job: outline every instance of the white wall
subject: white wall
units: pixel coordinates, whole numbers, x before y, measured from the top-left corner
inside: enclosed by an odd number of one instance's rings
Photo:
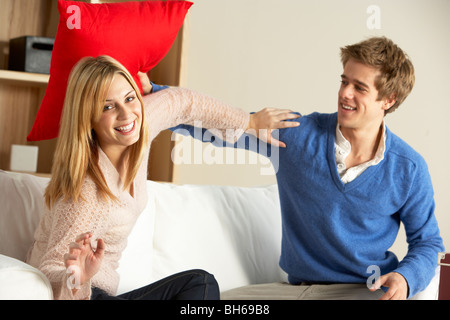
[[[190,12],[190,20],[186,86],[208,94],[232,105],[250,111],[256,111],[264,107],[291,108],[304,114],[315,111],[335,112],[337,103],[337,94],[342,68],[339,58],[339,47],[355,43],[374,35],[384,35],[392,39],[409,54],[414,64],[416,73],[416,83],[412,93],[398,110],[385,118],[389,128],[405,140],[424,156],[429,166],[436,194],[436,214],[446,247],[450,248],[450,156],[449,140],[450,136],[450,104],[447,97],[450,91],[450,1],[446,0],[369,0],[276,0],[195,0]],[[261,169],[269,167],[266,160],[258,158],[255,164],[225,164],[209,165],[178,164],[175,169],[176,183],[221,184],[251,186],[276,182],[274,175],[261,175]],[[377,5],[380,9],[381,29],[368,30],[367,21],[373,15],[366,12],[370,5]],[[397,249],[406,252],[406,246]]]

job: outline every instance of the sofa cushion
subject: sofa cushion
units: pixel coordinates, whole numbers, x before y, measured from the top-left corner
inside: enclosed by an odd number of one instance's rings
[[[148,190],[148,202],[145,208],[138,218],[127,240],[127,245],[122,253],[117,271],[120,276],[120,280],[118,290],[118,294],[125,293],[149,284],[153,282],[152,272],[153,242],[155,223],[154,219],[155,215],[154,202],[155,193],[150,187]],[[150,186],[155,183],[146,182]]]
[[[149,193],[153,194],[155,205],[155,225],[153,247],[153,282],[174,273],[190,269],[201,268],[215,275],[222,291],[252,283],[260,283],[286,280],[278,264],[281,248],[281,219],[277,186],[275,185],[248,188],[244,187],[222,186],[162,184],[148,181]]]
[[[24,261],[27,253],[34,240],[34,232],[39,222],[44,204],[43,199],[43,193],[48,182],[49,178],[35,176],[28,174],[9,172],[0,170],[0,201],[1,205],[0,214],[0,254],[8,256]]]

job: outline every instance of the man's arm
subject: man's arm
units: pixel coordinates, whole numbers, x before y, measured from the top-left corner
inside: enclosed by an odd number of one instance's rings
[[[443,243],[434,213],[435,207],[434,194],[430,176],[425,161],[421,158],[416,167],[414,179],[409,193],[409,197],[399,212],[400,218],[404,225],[408,243],[409,245],[407,254],[399,264],[395,272],[403,276],[407,283],[409,288],[408,299],[426,288],[435,274],[435,269],[437,265],[438,252],[444,251]]]

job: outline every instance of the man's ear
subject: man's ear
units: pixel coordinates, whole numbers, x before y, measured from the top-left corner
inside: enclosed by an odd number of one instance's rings
[[[388,98],[387,98],[384,100],[383,109],[386,111],[390,109],[396,102],[396,96],[397,95],[393,94]]]

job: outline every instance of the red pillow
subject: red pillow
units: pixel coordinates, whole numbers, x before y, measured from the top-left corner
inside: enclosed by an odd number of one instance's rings
[[[43,100],[39,109],[32,129],[26,140],[33,141],[50,139],[58,137],[60,119],[69,75],[72,68],[82,57],[89,56],[109,55],[123,64],[131,74],[141,89],[141,85],[137,75],[138,71],[147,72],[156,65],[167,53],[171,47],[183,22],[188,10],[193,3],[186,1],[154,1],[93,4],[75,1],[58,0],[58,7],[60,18],[52,54],[49,81]]]

